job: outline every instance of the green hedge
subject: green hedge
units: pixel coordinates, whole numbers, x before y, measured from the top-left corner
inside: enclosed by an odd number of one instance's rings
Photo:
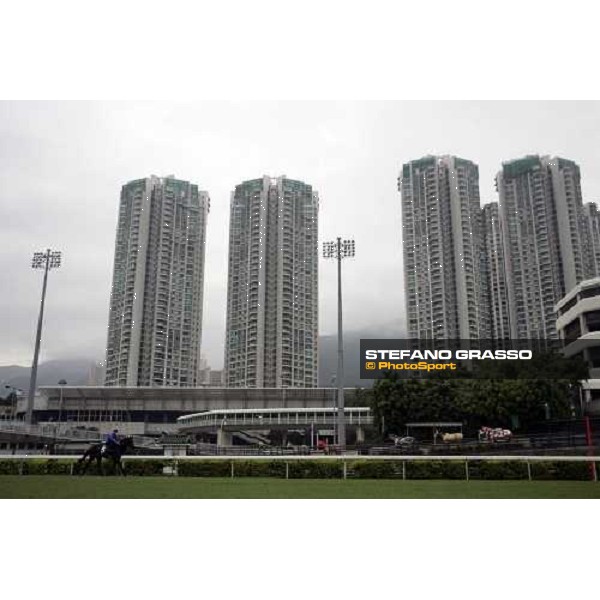
[[[150,476],[163,475],[163,468],[166,466],[171,464],[171,462],[160,459],[151,459],[128,461],[125,458],[121,461],[126,475],[139,476]],[[106,473],[108,467],[104,467]]]
[[[0,475],[14,475],[19,474],[19,462],[17,461],[0,460]]]
[[[541,480],[590,480],[590,470],[589,463],[585,462],[578,462],[574,463],[573,462],[539,462],[531,463],[532,479]],[[596,468],[600,470],[600,465],[596,464]]]
[[[225,477],[231,475],[231,463],[228,461],[206,460],[200,460],[196,461],[181,461],[178,465],[178,475],[186,477]]]
[[[230,477],[233,463],[234,477],[287,477],[297,479],[307,478],[316,479],[339,479],[343,477],[344,467],[342,462],[330,459],[310,460],[271,460],[267,458],[259,460],[214,460],[208,459],[186,460],[149,458],[140,460],[123,461],[126,474],[137,476],[163,476],[165,466],[177,466],[177,475],[185,477]],[[465,479],[465,462],[461,460],[433,460],[421,461],[349,459],[346,462],[348,478],[369,479],[409,479]],[[65,459],[32,458],[21,460],[0,460],[0,475],[69,475],[75,460]],[[469,478],[476,480],[528,480],[527,463],[512,461],[475,460],[469,462]],[[531,479],[536,480],[590,480],[589,462],[531,461],[530,465]],[[93,463],[86,474],[96,474],[96,467]]]
[[[415,461],[406,463],[406,479],[465,479],[465,465],[464,461],[434,461]]]
[[[286,476],[286,464],[282,461],[277,461],[262,460],[258,461],[238,461],[234,462],[234,477],[276,477],[280,478]]]
[[[469,476],[471,479],[494,480],[511,480],[528,479],[527,463],[523,462],[501,461],[473,461],[469,463]]]
[[[395,461],[373,460],[360,460],[348,462],[348,476],[363,479],[385,479],[402,478],[402,463]]]
[[[300,479],[306,478],[313,479],[326,479],[333,478],[338,479],[343,477],[343,464],[337,461],[324,459],[325,460],[289,461],[289,478]]]
[[[40,475],[50,474],[55,475],[66,475],[71,474],[71,467],[75,462],[74,460],[64,459],[59,460],[41,459],[38,458],[21,461],[15,460],[0,460],[0,474],[7,474]]]

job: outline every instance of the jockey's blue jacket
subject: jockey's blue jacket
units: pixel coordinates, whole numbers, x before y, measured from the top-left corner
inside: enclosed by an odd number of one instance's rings
[[[109,445],[118,445],[119,443],[117,436],[114,432],[110,432],[107,436],[106,440],[106,444]]]

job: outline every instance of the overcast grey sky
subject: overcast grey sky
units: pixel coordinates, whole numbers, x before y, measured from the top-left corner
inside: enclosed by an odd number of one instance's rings
[[[356,238],[357,258],[344,264],[346,329],[397,327],[404,322],[400,203],[396,180],[402,163],[428,154],[455,154],[480,164],[481,203],[497,199],[493,179],[502,162],[530,153],[557,154],[574,160],[581,166],[584,201],[600,200],[600,102],[243,102],[145,103],[121,102],[0,102],[0,275],[0,364],[30,364],[43,276],[29,267],[32,252],[50,247],[63,250],[63,266],[50,274],[41,360],[81,357],[103,360],[104,354],[118,203],[122,183],[150,175],[171,175],[197,183],[211,195],[211,209],[208,222],[203,351],[213,368],[221,368],[225,317],[229,191],[241,181],[262,176],[283,174],[310,183],[320,194],[320,237],[323,241],[339,235]],[[320,333],[336,332],[335,264],[320,262]]]

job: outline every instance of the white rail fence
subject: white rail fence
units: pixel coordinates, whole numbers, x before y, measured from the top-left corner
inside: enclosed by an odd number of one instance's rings
[[[470,465],[483,462],[518,462],[527,464],[527,480],[533,480],[531,466],[536,463],[554,463],[559,462],[586,463],[590,465],[590,478],[598,482],[597,471],[597,465],[600,461],[600,456],[516,456],[512,455],[500,456],[495,455],[485,456],[401,456],[336,455],[262,456],[180,456],[176,457],[154,456],[123,456],[124,462],[149,461],[161,461],[164,466],[164,474],[177,475],[177,468],[180,463],[189,462],[212,462],[225,461],[231,464],[230,477],[236,477],[235,464],[253,461],[258,462],[285,462],[285,479],[289,478],[289,465],[295,462],[303,462],[316,461],[342,463],[341,478],[346,479],[349,473],[348,465],[358,462],[382,462],[389,461],[397,463],[402,467],[402,479],[408,479],[406,472],[406,464],[412,462],[434,462],[447,461],[464,464],[465,472],[464,480],[470,480]],[[40,456],[34,455],[9,455],[0,457],[0,461],[20,461],[19,473],[21,473],[23,465],[30,460],[40,460]],[[46,455],[42,457],[48,461],[71,460],[71,475],[77,458],[72,455]]]

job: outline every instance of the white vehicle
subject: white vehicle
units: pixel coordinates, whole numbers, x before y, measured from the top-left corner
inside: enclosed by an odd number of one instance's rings
[[[394,435],[390,436],[394,443],[395,447],[411,447],[416,445],[416,439],[411,436],[406,436],[402,437]]]

